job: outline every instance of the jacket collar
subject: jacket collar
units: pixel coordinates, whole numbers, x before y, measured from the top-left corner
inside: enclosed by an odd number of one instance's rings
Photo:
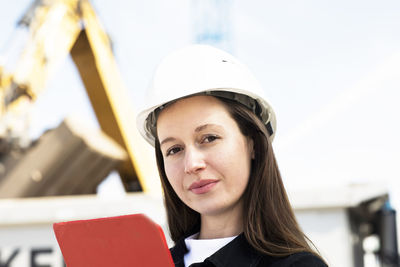
[[[206,258],[205,262],[212,263],[215,267],[248,266],[256,266],[263,256],[249,245],[245,238],[243,233],[242,233],[229,243],[223,247],[207,258]],[[171,253],[176,267],[184,267],[184,256],[188,251],[184,239],[180,239],[172,249],[171,247]]]

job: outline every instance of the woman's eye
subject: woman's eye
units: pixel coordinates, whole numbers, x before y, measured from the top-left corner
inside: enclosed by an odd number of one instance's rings
[[[216,140],[217,139],[219,139],[219,137],[215,135],[209,135],[204,138],[203,139],[203,143],[210,143]]]
[[[180,150],[181,152],[181,148],[179,147],[173,147],[169,149],[168,149],[166,153],[166,157],[167,156],[173,155],[179,152]]]

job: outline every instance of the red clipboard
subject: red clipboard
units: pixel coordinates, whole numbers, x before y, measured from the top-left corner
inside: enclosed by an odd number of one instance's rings
[[[160,226],[142,214],[120,216],[95,219],[64,222],[53,224],[53,228],[67,267],[108,267],[112,266],[123,267],[130,267],[134,266],[143,267],[175,267],[168,248],[164,234]]]

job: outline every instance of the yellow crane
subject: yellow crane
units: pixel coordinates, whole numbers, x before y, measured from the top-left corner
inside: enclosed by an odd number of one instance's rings
[[[118,143],[127,153],[129,159],[118,167],[119,174],[127,191],[141,191],[158,194],[160,190],[158,178],[150,147],[140,137],[136,129],[135,115],[117,66],[111,47],[109,38],[103,29],[90,2],[86,0],[35,0],[20,22],[18,27],[27,27],[28,35],[25,45],[15,65],[15,69],[11,73],[0,65],[0,121],[12,113],[17,113],[24,109],[26,105],[35,101],[43,90],[49,77],[54,73],[62,61],[70,54],[79,72],[102,131]],[[7,130],[0,139],[6,140]]]

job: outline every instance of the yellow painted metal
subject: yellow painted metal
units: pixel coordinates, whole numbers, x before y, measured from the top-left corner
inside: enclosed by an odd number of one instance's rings
[[[137,132],[134,111],[125,87],[122,81],[111,47],[110,42],[88,0],[50,0],[35,2],[34,12],[29,25],[29,39],[17,64],[14,73],[5,75],[0,72],[0,99],[4,100],[8,90],[13,90],[18,93],[16,98],[6,104],[10,109],[13,105],[18,106],[27,99],[34,100],[44,88],[48,79],[70,52],[79,71],[98,120],[103,131],[125,148],[129,156],[129,160],[118,170],[128,191],[140,188],[145,192],[158,195],[162,193],[152,149]],[[136,188],[131,188],[135,181],[139,181],[140,186]]]
[[[153,149],[141,137],[136,128],[136,115],[133,110],[127,90],[123,83],[114,58],[108,36],[105,33],[101,26],[89,1],[81,1],[81,7],[82,17],[85,27],[85,34],[81,33],[76,44],[71,52],[80,72],[97,117],[103,131],[109,135],[127,150],[130,160],[120,171],[121,176],[132,174],[132,170],[135,170],[135,175],[139,181],[143,191],[151,193],[159,194],[161,189],[155,162],[154,163]],[[86,56],[86,61],[82,58],[79,60],[76,56],[77,50],[82,49],[90,50],[85,45],[86,36],[93,56],[91,60],[89,50],[85,53],[79,52]],[[93,64],[93,59],[96,68],[89,68],[90,64]]]
[[[13,76],[13,82],[23,89],[28,96],[34,99],[45,87],[46,82],[52,75],[60,64],[65,60],[72,46],[75,42],[81,29],[80,19],[78,7],[79,0],[61,0],[57,1],[50,1],[46,4],[36,6],[32,19],[29,26],[29,38],[16,66]]]
[[[26,107],[28,102],[35,99],[43,90],[49,77],[51,77],[58,67],[66,58],[72,46],[75,42],[81,29],[80,18],[78,7],[79,0],[58,0],[40,3],[35,1],[32,11],[28,27],[28,39],[15,65],[15,69],[10,74],[7,69],[2,69],[0,75],[0,116],[4,116],[6,113],[14,115],[20,113]],[[8,126],[12,128],[13,124]]]
[[[9,86],[11,82],[11,77],[4,72],[3,66],[0,65],[0,117],[4,115],[6,111],[6,107],[4,99],[5,99],[6,95],[6,90],[5,88],[9,87]]]

